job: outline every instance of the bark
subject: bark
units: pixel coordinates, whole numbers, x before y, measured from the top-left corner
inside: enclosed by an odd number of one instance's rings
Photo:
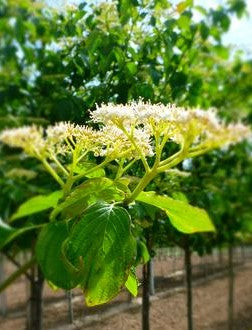
[[[152,258],[150,261],[150,294],[151,296],[155,295],[155,282],[154,267],[154,261]]]
[[[246,261],[245,247],[243,243],[241,246],[241,261],[243,265]]]
[[[223,255],[223,251],[221,247],[219,247],[218,252],[218,260],[220,267],[223,267],[223,261],[224,263]]]
[[[73,312],[72,296],[72,292],[73,291],[70,290],[66,291],[66,294],[68,306],[68,315],[69,323],[72,324],[74,319]]]
[[[35,265],[32,270],[30,285],[30,291],[29,308],[28,312],[27,329],[30,330],[42,330],[43,328],[42,322],[43,302],[43,290],[44,278],[42,273],[40,269],[37,265]]]
[[[143,287],[142,298],[142,330],[149,330],[150,328],[149,312],[150,310],[150,261],[147,262],[147,263],[143,265],[142,272]]]
[[[7,305],[6,294],[7,293],[4,292],[0,293],[0,315],[5,315],[7,312]],[[4,265],[4,260],[2,255],[0,253],[0,283],[4,282],[5,278]]]
[[[228,330],[233,330],[234,328],[234,278],[233,259],[233,249],[232,245],[229,245],[228,252],[228,265],[229,283],[229,287],[228,306]]]
[[[192,295],[192,272],[191,257],[191,253],[189,245],[188,244],[185,248],[185,263],[186,279],[186,283],[187,303],[187,316],[188,330],[193,330],[193,310],[192,306],[193,302]]]
[[[177,272],[176,271],[176,268],[177,254],[176,248],[177,247],[173,248],[173,255],[172,253],[173,258],[172,269],[173,267],[172,272],[173,273]]]

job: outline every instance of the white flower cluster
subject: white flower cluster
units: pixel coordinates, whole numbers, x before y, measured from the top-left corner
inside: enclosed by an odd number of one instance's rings
[[[47,144],[47,148],[51,153],[58,154],[64,154],[71,153],[74,148],[78,147],[80,153],[83,153],[87,151],[96,151],[98,143],[97,137],[98,139],[99,132],[96,131],[89,127],[79,125],[75,125],[68,122],[59,122],[53,126],[49,126],[45,131],[46,140]]]
[[[46,145],[45,141],[43,137],[43,129],[33,125],[31,126],[26,126],[18,128],[12,129],[8,129],[3,131],[0,136],[0,141],[12,147],[22,148],[28,154],[34,157],[38,157],[40,155],[44,155],[46,150]]]
[[[251,132],[249,128],[240,123],[227,125],[218,118],[214,110],[187,109],[170,105],[145,103],[141,100],[137,102],[133,102],[127,105],[101,104],[91,115],[94,122],[102,123],[103,127],[99,130],[95,130],[89,127],[60,122],[44,130],[40,127],[34,126],[6,130],[1,133],[0,140],[10,146],[23,148],[26,153],[37,158],[47,158],[56,161],[57,154],[66,155],[78,151],[78,159],[90,151],[97,156],[103,156],[110,160],[121,158],[132,159],[140,159],[148,166],[144,158],[155,154],[155,148],[159,148],[159,157],[166,142],[173,141],[181,145],[186,151],[188,155],[197,155],[214,148],[225,146],[251,136]]]
[[[248,137],[251,133],[250,129],[240,123],[238,124],[227,125],[217,117],[216,112],[212,109],[207,111],[199,109],[187,109],[170,104],[166,106],[162,104],[152,104],[141,100],[138,102],[133,102],[127,105],[123,105],[103,104],[96,109],[91,115],[93,120],[110,126],[113,125],[121,129],[125,128],[129,130],[133,131],[143,126],[145,133],[149,131],[149,136],[148,140],[150,141],[150,137],[165,137],[167,141],[172,140],[179,144],[183,144],[187,143],[191,146],[199,145],[210,148],[209,149],[236,142]]]
[[[114,159],[118,158],[119,155],[129,159],[133,158],[137,159],[140,157],[138,149],[139,148],[145,156],[153,156],[153,150],[152,148],[149,134],[144,130],[140,128],[134,130],[133,134],[130,139],[122,130],[115,126],[111,125],[107,125],[100,130],[100,137],[101,147],[98,153],[101,156],[106,156],[107,158]],[[128,132],[129,137],[133,133]],[[134,143],[131,142],[134,141]]]
[[[98,131],[86,126],[75,125],[67,122],[60,122],[48,127],[44,131],[41,127],[31,126],[4,130],[0,135],[0,141],[13,147],[17,147],[21,148],[29,155],[40,159],[45,158],[55,160],[56,155],[64,155],[71,154],[74,150],[78,150],[78,157],[80,157],[88,152],[92,151],[95,156],[99,156],[106,157],[111,160],[122,157],[130,159],[140,157],[137,150],[139,146],[145,156],[153,156],[153,151],[150,145],[150,140],[149,135],[142,129],[136,129],[132,138],[134,145],[131,141],[118,127],[109,125]]]
[[[71,153],[78,145],[80,155],[82,152],[91,151],[95,151],[99,143],[97,140],[98,132],[88,127],[76,125],[65,122],[60,122],[48,127],[44,130],[40,127],[34,126],[36,125],[12,129],[8,129],[3,131],[0,136],[0,141],[13,147],[17,147],[21,148],[29,155],[38,158],[50,158],[59,154],[64,155]]]

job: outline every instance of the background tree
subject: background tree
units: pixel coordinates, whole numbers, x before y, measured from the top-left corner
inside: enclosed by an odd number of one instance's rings
[[[207,107],[220,104],[215,95],[225,99],[217,81],[222,81],[225,86],[229,82],[226,77],[231,75],[233,84],[228,84],[230,92],[234,93],[234,84],[242,89],[242,84],[246,80],[246,92],[248,96],[251,89],[249,74],[252,66],[237,59],[227,66],[229,49],[221,44],[221,36],[229,27],[231,14],[241,16],[245,10],[244,1],[230,1],[224,6],[208,11],[201,7],[194,7],[191,1],[181,2],[175,7],[166,1],[116,1],[111,4],[103,3],[97,6],[89,6],[83,2],[77,9],[59,12],[44,7],[40,4],[28,1],[10,1],[0,3],[1,48],[0,61],[0,104],[1,128],[10,127],[34,123],[45,125],[60,120],[70,120],[80,124],[90,119],[86,109],[93,109],[96,102],[126,102],[131,99],[136,99],[140,96],[153,102],[174,102],[185,105]],[[1,217],[6,221],[21,202],[32,196],[39,194],[46,194],[56,188],[46,176],[44,170],[33,161],[19,156],[5,147],[1,147],[1,203]],[[27,233],[25,237],[28,244],[24,244],[24,240],[18,239],[8,246],[8,255],[14,258],[20,249],[31,247],[34,233]],[[21,225],[38,224],[42,219],[32,215]],[[193,16],[193,10],[198,10],[202,16],[201,21],[196,23]],[[16,160],[10,165],[9,159]],[[44,218],[48,215],[45,211]]]

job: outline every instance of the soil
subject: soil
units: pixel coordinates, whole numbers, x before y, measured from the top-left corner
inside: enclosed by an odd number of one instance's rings
[[[214,280],[193,289],[194,307],[194,316],[195,330],[227,330],[227,296],[228,292],[227,283],[227,277]],[[152,330],[187,330],[186,316],[185,293],[177,293],[179,294],[152,302],[151,307],[150,321]],[[235,292],[235,325],[234,330],[252,330],[252,264],[250,267],[236,273]],[[141,330],[141,312],[139,308],[133,312],[124,312],[109,319],[91,326],[81,328],[81,330],[129,330]]]
[[[227,330],[227,306],[228,282],[227,277],[223,275],[222,277],[211,281],[207,280],[205,284],[194,287],[193,291],[194,305],[194,316],[195,330]],[[129,300],[129,294],[124,291],[110,303],[101,307],[85,308],[82,293],[78,289],[73,291],[73,298],[74,320],[78,320],[78,324],[71,325],[71,330],[136,330],[141,330],[141,312],[140,307],[135,307],[127,311],[121,312],[102,321],[83,326],[80,325],[87,315],[101,315],[112,307],[116,308]],[[187,330],[186,317],[185,292],[180,292],[165,298],[153,300],[151,304],[151,330]],[[236,269],[235,290],[235,330],[252,330],[252,263],[248,261],[244,267],[240,263]],[[0,330],[8,330],[25,329],[25,317],[28,293],[27,282],[22,278],[7,290],[8,313],[5,318],[0,316]],[[65,292],[61,290],[55,292],[45,285],[44,296],[44,330],[65,328],[68,323],[68,306]],[[179,256],[175,259],[166,257],[163,261],[162,256],[155,261],[155,282],[157,294],[171,288],[183,286],[183,257]],[[216,273],[216,271],[225,269],[225,259],[221,263],[213,257],[205,258],[204,262],[195,256],[193,269],[194,279],[201,278],[207,275]],[[237,254],[238,262],[241,256]],[[176,274],[173,278],[170,273]],[[14,269],[8,269],[8,273]]]

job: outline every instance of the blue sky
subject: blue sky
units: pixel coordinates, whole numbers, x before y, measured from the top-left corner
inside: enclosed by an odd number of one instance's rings
[[[252,0],[247,0],[247,8],[249,13],[249,17],[243,17],[242,19],[238,19],[235,17],[233,17],[230,29],[223,37],[224,44],[231,45],[235,48],[244,50],[245,54],[250,57],[252,57]],[[225,3],[225,0],[195,0],[195,3],[207,7],[205,8],[210,8],[210,7],[214,8],[220,4]],[[63,4],[77,4],[81,2],[81,0],[45,0],[48,4],[57,7],[57,6],[62,7]],[[182,0],[173,0],[174,3],[180,2]],[[99,1],[101,0],[94,0]]]

